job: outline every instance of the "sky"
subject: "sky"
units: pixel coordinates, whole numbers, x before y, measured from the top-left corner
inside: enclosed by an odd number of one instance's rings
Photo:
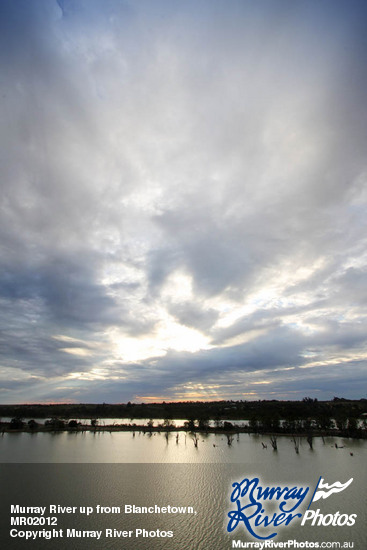
[[[0,403],[104,402],[109,403],[203,400],[317,399],[366,398],[367,334],[367,101],[367,5],[355,0],[42,0],[0,0],[0,157]]]

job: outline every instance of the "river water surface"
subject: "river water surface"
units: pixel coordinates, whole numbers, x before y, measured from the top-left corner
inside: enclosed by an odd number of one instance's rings
[[[309,487],[309,494],[298,511],[305,512],[320,476],[328,483],[345,482],[353,476],[353,483],[343,492],[312,504],[310,509],[319,509],[322,514],[357,514],[355,526],[301,526],[298,520],[286,527],[278,527],[275,542],[293,540],[301,544],[339,541],[353,543],[356,550],[366,550],[366,473],[367,441],[333,438],[314,438],[313,450],[303,438],[297,455],[290,437],[278,437],[278,451],[273,451],[269,438],[246,434],[235,436],[230,446],[226,436],[217,434],[200,435],[197,448],[189,434],[172,432],[166,437],[163,432],[150,435],[137,432],[85,432],[81,433],[66,432],[54,433],[5,433],[0,438],[1,533],[2,547],[18,549],[74,549],[219,550],[232,548],[232,541],[256,541],[242,524],[231,534],[227,533],[228,512],[234,509],[230,497],[232,482],[258,477],[262,485]],[[18,537],[10,537],[10,508],[12,504],[31,506],[48,506],[52,504],[93,508],[93,513],[88,516],[79,513],[57,515],[57,528],[84,530],[102,530],[101,540],[78,538],[55,538],[48,540],[25,541]],[[197,514],[125,514],[125,503],[140,506],[192,506]],[[105,529],[133,530],[134,536],[124,540],[105,536]],[[173,538],[135,536],[136,529],[144,529],[150,533],[173,531]],[[119,508],[119,513],[95,513],[97,505]]]

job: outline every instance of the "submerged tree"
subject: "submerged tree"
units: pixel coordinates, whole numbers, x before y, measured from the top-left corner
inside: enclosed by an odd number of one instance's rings
[[[191,437],[192,437],[194,444],[194,445],[197,449],[198,446],[198,443],[199,439],[196,433],[194,432]]]
[[[297,437],[293,436],[292,439],[296,453],[299,454],[300,438],[301,437]]]
[[[231,446],[233,441],[234,437],[233,435],[227,434],[227,442],[228,446]]]
[[[194,419],[190,419],[186,421],[185,420],[184,427],[189,431],[194,431],[195,429],[196,428]]]

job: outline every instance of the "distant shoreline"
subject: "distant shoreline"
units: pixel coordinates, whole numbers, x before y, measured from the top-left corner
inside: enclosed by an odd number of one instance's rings
[[[83,424],[73,427],[67,425],[56,427],[42,424],[38,424],[31,427],[26,424],[21,427],[12,427],[10,422],[5,423],[0,423],[0,431],[2,434],[9,433],[59,433],[63,432],[74,433],[93,432],[91,433],[116,432],[137,432],[145,434],[160,433],[167,434],[177,432],[184,432],[190,434],[199,434],[203,435],[216,434],[227,436],[233,436],[239,434],[243,434],[256,435],[260,437],[278,437],[285,436],[295,438],[309,438],[339,437],[355,439],[366,439],[367,435],[365,431],[358,431],[358,433],[349,433],[345,431],[334,429],[323,431],[315,429],[314,430],[291,432],[284,430],[279,430],[274,432],[268,431],[254,431],[250,427],[242,426],[235,426],[231,425],[226,428],[219,428],[210,426],[203,428],[196,426],[192,428],[185,426],[149,426],[142,424],[118,424],[91,426],[93,425]]]
[[[0,419],[5,418],[11,420],[0,424],[0,429],[3,433],[21,431],[30,433],[68,431],[80,432],[85,431],[102,432],[106,431],[115,432],[119,431],[166,432],[181,431],[188,432],[230,434],[247,433],[263,435],[290,435],[294,437],[306,436],[311,441],[312,437],[332,436],[359,439],[367,439],[367,399],[352,400],[336,397],[330,401],[319,401],[315,398],[306,397],[299,401],[233,401],[150,403],[103,404],[26,404],[0,405]],[[104,419],[115,419],[114,424],[104,425]],[[175,420],[180,422],[181,426],[175,426]],[[241,426],[238,422],[247,423]],[[44,423],[39,422],[44,419]]]
[[[44,404],[40,403],[26,404],[0,404],[0,417],[36,418],[48,418],[52,417],[65,418],[81,418],[85,419],[100,418],[122,418],[141,419],[148,418],[157,419],[161,418],[190,419],[204,418],[208,419],[249,420],[255,416],[267,416],[273,419],[280,418],[301,419],[331,416],[335,418],[341,416],[359,418],[367,414],[367,399],[352,400],[343,398],[335,397],[331,400],[320,401],[316,398],[306,397],[301,400],[289,401],[285,400],[233,401],[194,401],[143,403],[62,403]]]

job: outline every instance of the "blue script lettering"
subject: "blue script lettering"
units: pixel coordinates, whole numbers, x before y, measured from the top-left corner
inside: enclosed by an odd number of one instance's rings
[[[300,506],[308,492],[310,488],[294,487],[290,488],[286,487],[268,487],[262,488],[259,484],[260,479],[256,477],[251,480],[245,477],[240,483],[236,482],[232,483],[233,488],[230,499],[232,503],[235,503],[235,509],[228,513],[229,521],[227,527],[227,532],[233,532],[241,522],[252,536],[258,539],[265,540],[275,537],[278,532],[274,532],[266,536],[262,536],[253,529],[256,527],[266,527],[273,526],[277,527],[282,524],[288,525],[295,517],[303,517],[300,513],[292,514],[293,511]],[[266,500],[272,500],[279,501],[279,513],[274,512],[272,516],[264,515],[265,511],[263,507]]]

